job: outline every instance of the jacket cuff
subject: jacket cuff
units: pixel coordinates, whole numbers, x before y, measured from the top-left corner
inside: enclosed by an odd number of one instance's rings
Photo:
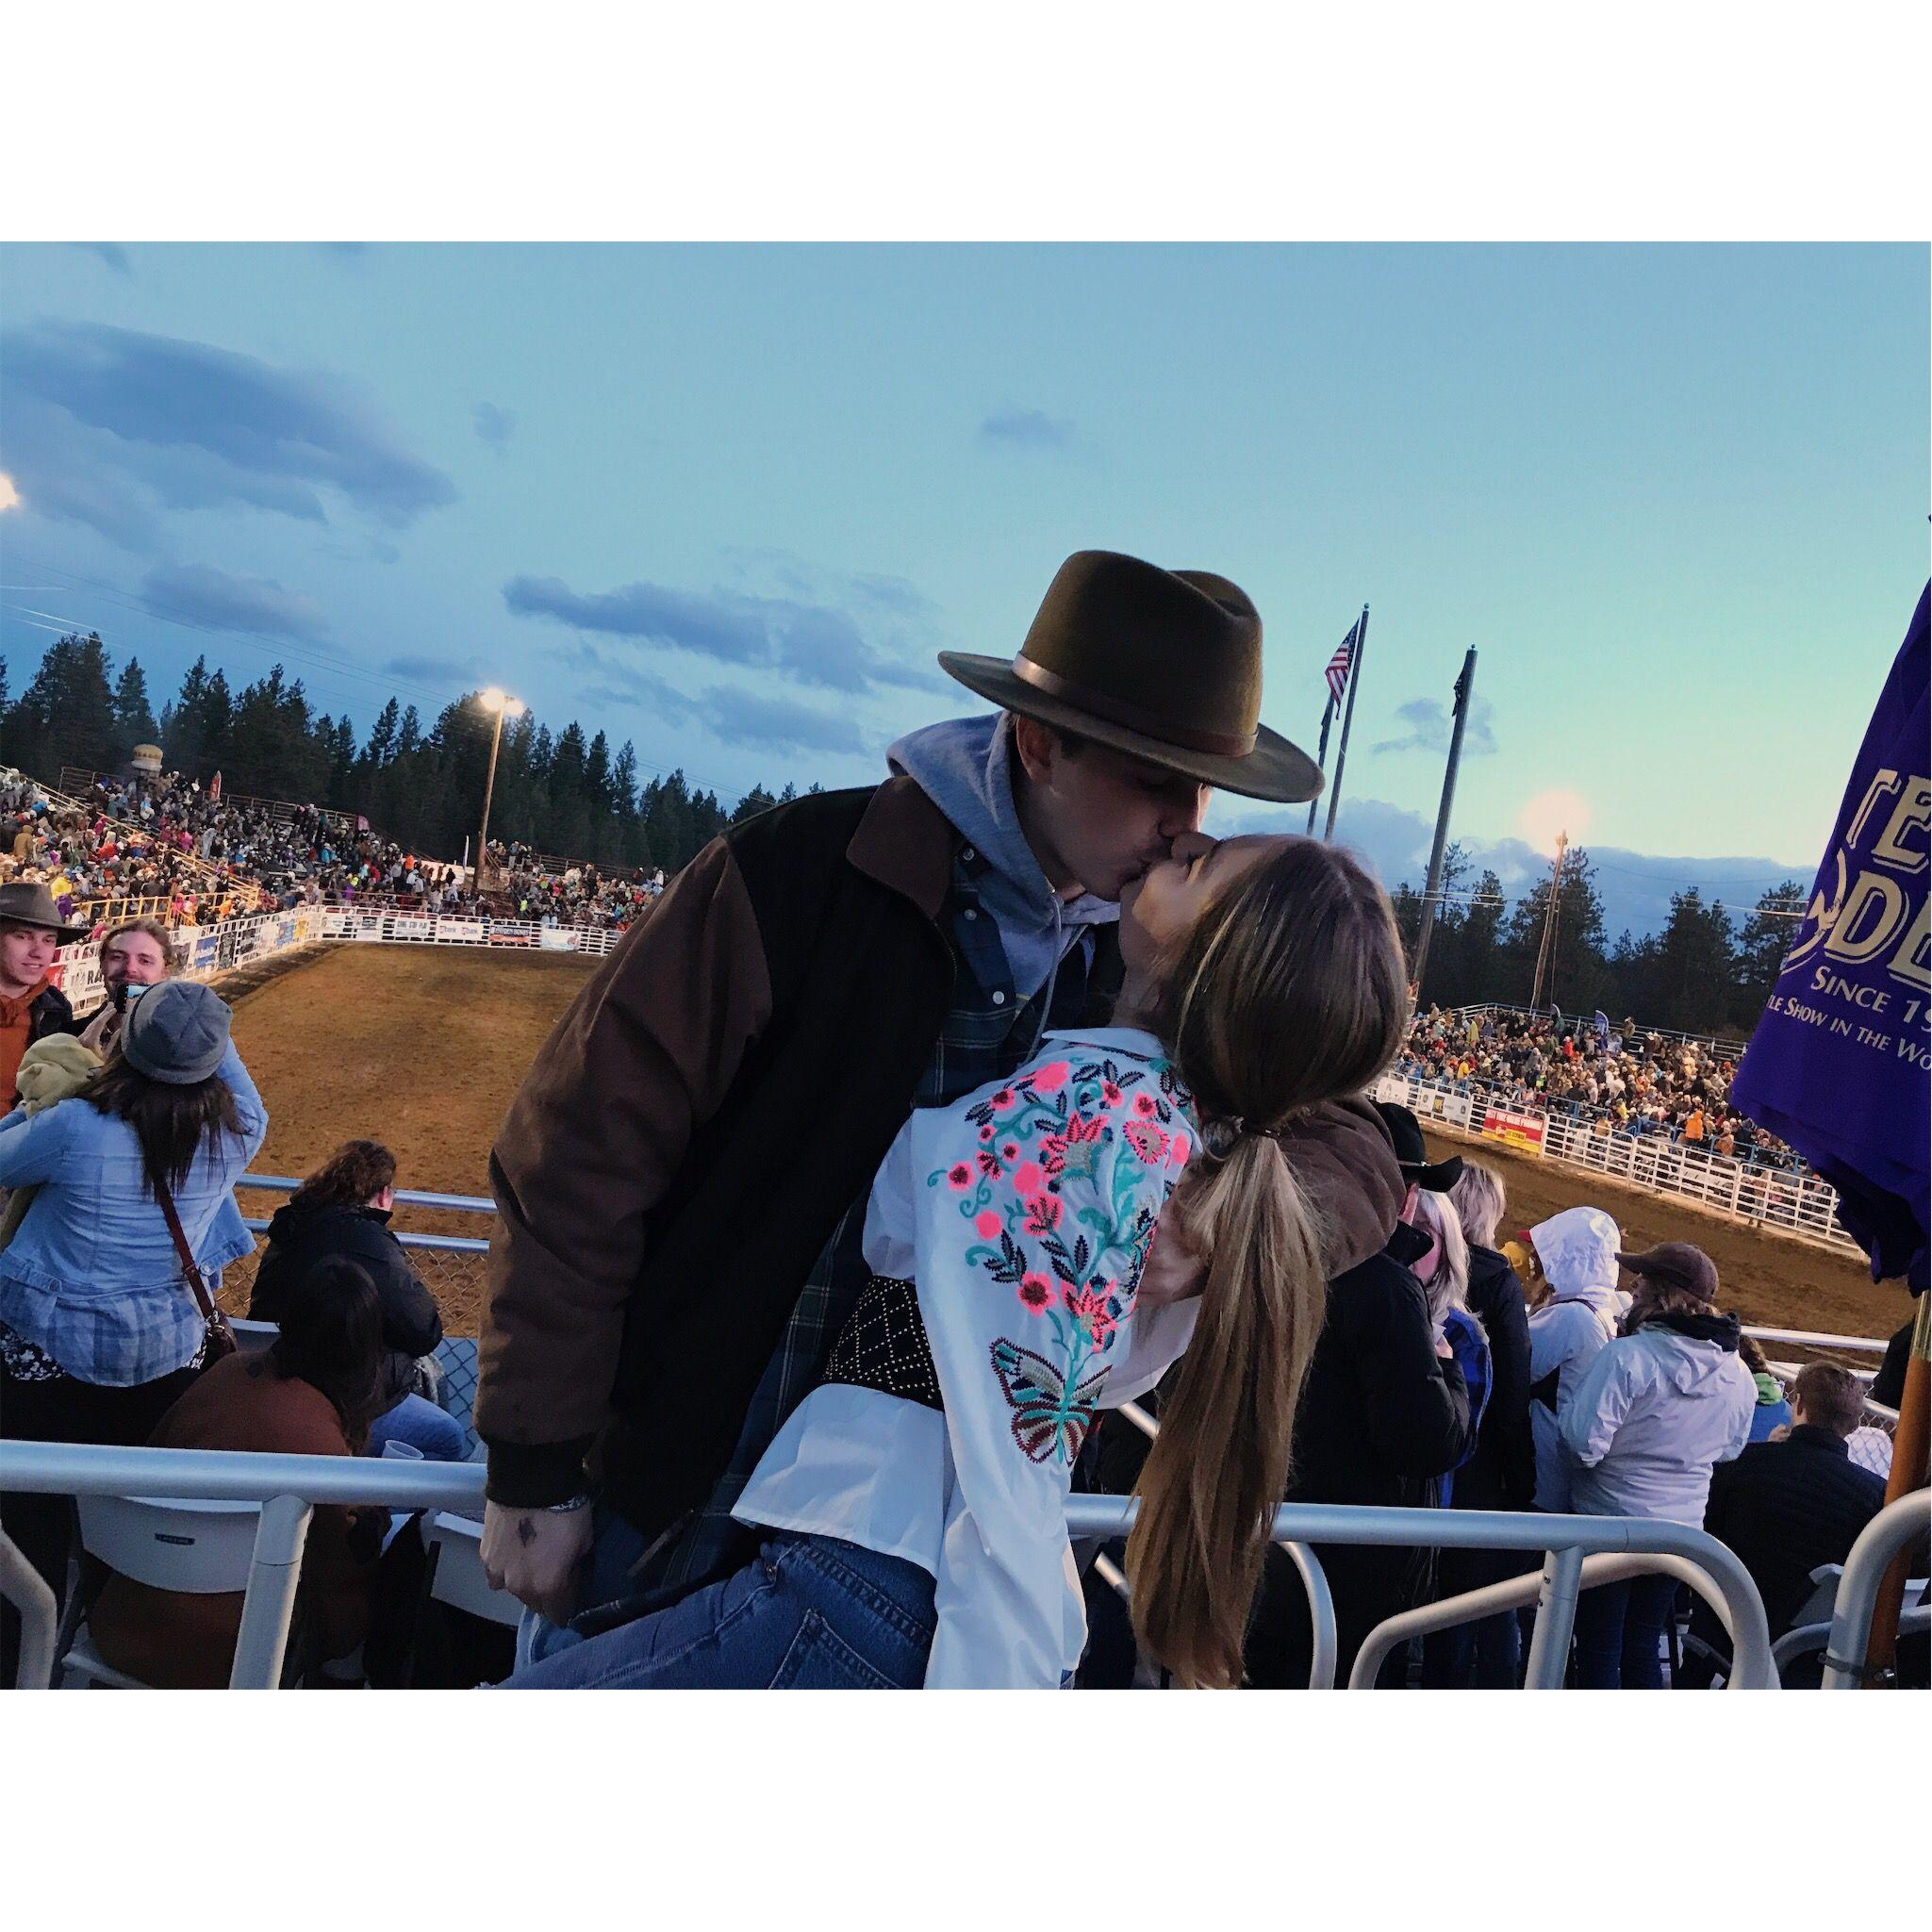
[[[595,1441],[591,1436],[558,1444],[530,1445],[492,1442],[487,1445],[487,1499],[503,1507],[514,1509],[536,1509],[569,1500],[584,1493],[586,1483],[583,1461]]]

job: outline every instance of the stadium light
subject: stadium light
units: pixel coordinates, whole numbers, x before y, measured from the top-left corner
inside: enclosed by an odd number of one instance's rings
[[[482,888],[482,867],[487,847],[487,828],[504,717],[520,716],[527,707],[499,687],[492,686],[480,693],[481,702],[494,716],[494,725],[472,879],[472,885],[480,898]]]

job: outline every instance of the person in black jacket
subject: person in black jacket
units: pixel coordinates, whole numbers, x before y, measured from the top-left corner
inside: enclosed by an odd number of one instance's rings
[[[394,1201],[396,1157],[378,1142],[348,1141],[273,1215],[250,1299],[249,1319],[279,1323],[314,1266],[324,1258],[342,1257],[356,1262],[374,1281],[383,1304],[385,1358],[381,1382],[381,1411],[370,1431],[369,1454],[381,1455],[389,1441],[404,1443],[430,1460],[462,1460],[469,1441],[461,1423],[417,1391],[419,1360],[431,1355],[443,1338],[439,1315],[430,1292],[409,1265],[405,1251],[388,1225]]]
[[[1909,1317],[1889,1341],[1881,1364],[1867,1392],[1871,1400],[1895,1411],[1902,1406],[1905,1379],[1915,1322]]]
[[[1836,1365],[1813,1363],[1799,1371],[1792,1389],[1793,1423],[1786,1439],[1751,1445],[1733,1461],[1720,1464],[1713,1471],[1704,1527],[1737,1555],[1760,1591],[1774,1642],[1790,1629],[1813,1590],[1812,1573],[1818,1566],[1843,1561],[1854,1541],[1883,1506],[1886,1486],[1879,1478],[1849,1461],[1845,1440],[1862,1420],[1864,1390],[1856,1377]],[[1693,1632],[1720,1655],[1728,1655],[1729,1643],[1709,1606],[1698,1597],[1693,1611]]]
[[[1425,1293],[1411,1265],[1429,1250],[1429,1238],[1404,1222],[1395,1226],[1384,1248],[1329,1281],[1327,1319],[1297,1412],[1288,1502],[1423,1508],[1434,1503],[1438,1478],[1459,1462],[1468,1444],[1469,1408],[1464,1381],[1445,1344],[1436,1344]],[[1377,1624],[1428,1598],[1433,1554],[1426,1548],[1315,1545],[1334,1599],[1338,1640],[1337,1683],[1345,1685],[1362,1641]],[[1305,1591],[1288,1557],[1275,1549],[1247,1645],[1247,1680],[1256,1688],[1306,1688],[1313,1641]],[[1402,1107],[1377,1105],[1408,1187],[1448,1192],[1462,1170],[1460,1158],[1431,1164],[1416,1117]]]
[[[1485,1511],[1522,1511],[1531,1507],[1535,1486],[1534,1447],[1529,1420],[1530,1354],[1527,1307],[1520,1280],[1493,1242],[1507,1206],[1503,1178],[1483,1163],[1465,1161],[1450,1194],[1468,1246],[1467,1306],[1486,1330],[1492,1359],[1490,1390],[1472,1459],[1456,1472],[1451,1507]],[[1521,1630],[1512,1611],[1426,1638],[1423,1680],[1425,1688],[1515,1688]],[[1519,1575],[1535,1563],[1516,1552],[1446,1549],[1437,1556],[1437,1596],[1454,1595]]]

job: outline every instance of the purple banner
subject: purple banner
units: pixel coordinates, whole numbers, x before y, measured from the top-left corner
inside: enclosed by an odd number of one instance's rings
[[[1927,1007],[1932,998],[1932,931],[1928,931],[1928,804],[1932,804],[1928,735],[1928,590],[1923,595],[1870,724],[1803,918],[1730,1091],[1735,1105],[1803,1154],[1840,1193],[1839,1219],[1869,1255],[1874,1280],[1904,1276],[1915,1293],[1926,1287],[1932,1126],[1932,1053]]]

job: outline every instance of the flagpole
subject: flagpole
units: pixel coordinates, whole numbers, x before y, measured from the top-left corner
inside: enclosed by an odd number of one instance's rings
[[[1464,665],[1455,685],[1455,705],[1453,729],[1427,881],[1412,973],[1419,1006],[1440,896],[1448,829],[1476,667],[1477,650],[1471,646],[1466,652]]]
[[[1335,707],[1334,700],[1331,694],[1325,707],[1321,727],[1316,763],[1318,768],[1325,768],[1327,747]],[[1312,836],[1319,794],[1310,800],[1306,834]]]
[[[1358,627],[1356,646],[1352,660],[1341,739],[1338,749],[1334,780],[1329,794],[1329,808],[1323,835],[1325,840],[1332,837],[1340,798],[1341,784],[1357,688],[1359,685],[1361,661],[1364,652],[1369,609],[1365,603]]]

